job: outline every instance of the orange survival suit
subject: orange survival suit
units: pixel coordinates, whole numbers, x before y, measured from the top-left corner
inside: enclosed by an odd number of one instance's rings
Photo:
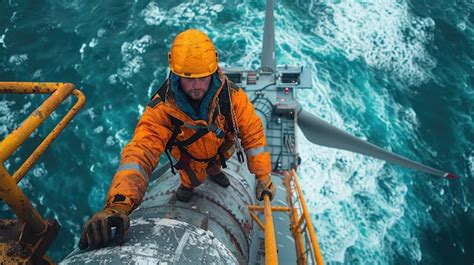
[[[269,153],[266,149],[266,139],[261,121],[245,92],[231,83],[219,68],[213,75],[210,88],[202,102],[198,111],[193,110],[186,106],[186,100],[178,86],[178,77],[171,73],[163,87],[155,95],[146,108],[137,126],[133,137],[129,144],[123,149],[120,165],[114,177],[107,196],[108,203],[118,194],[130,198],[135,208],[140,204],[146,191],[149,177],[156,166],[162,153],[166,151],[170,139],[179,142],[185,141],[197,133],[200,128],[208,128],[212,125],[213,130],[206,133],[192,143],[186,146],[169,146],[172,155],[178,162],[179,175],[182,183],[185,187],[192,188],[197,186],[204,181],[207,175],[206,170],[209,165],[215,165],[217,161],[224,160],[218,153],[224,153],[225,159],[229,158],[234,136],[228,121],[220,108],[219,102],[221,93],[229,93],[230,104],[235,118],[234,125],[239,133],[242,146],[245,150],[249,170],[259,179],[266,178],[271,172],[271,163]],[[176,119],[182,123],[180,130],[176,130]]]

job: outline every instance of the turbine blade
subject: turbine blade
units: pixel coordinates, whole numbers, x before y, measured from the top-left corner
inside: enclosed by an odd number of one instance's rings
[[[439,170],[419,163],[399,155],[392,153],[377,146],[360,139],[328,123],[308,112],[300,108],[297,119],[298,121],[298,125],[307,139],[313,143],[318,145],[345,150],[369,156],[409,168],[437,176],[442,177],[446,177],[450,179],[456,179],[458,177],[451,173],[444,172]]]

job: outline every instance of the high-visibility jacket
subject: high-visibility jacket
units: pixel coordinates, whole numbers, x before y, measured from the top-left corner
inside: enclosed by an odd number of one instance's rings
[[[156,166],[174,130],[172,117],[182,121],[181,132],[177,135],[176,140],[181,141],[187,139],[194,134],[199,126],[207,126],[213,122],[226,133],[226,137],[219,137],[214,133],[207,133],[186,148],[190,155],[198,159],[209,159],[217,156],[219,147],[227,140],[232,139],[224,115],[218,112],[219,99],[218,95],[225,85],[230,82],[219,68],[212,77],[211,86],[203,99],[198,113],[190,109],[182,91],[178,87],[178,77],[167,79],[165,99],[161,99],[157,93],[142,115],[135,130],[133,138],[123,150],[119,167],[112,181],[107,197],[108,202],[117,195],[122,195],[131,199],[135,207],[140,204],[147,188],[149,177]],[[231,86],[230,91],[231,101],[237,127],[240,133],[241,144],[246,153],[248,169],[259,179],[266,178],[271,172],[271,164],[270,155],[266,147],[266,140],[262,123],[253,106],[243,89]],[[209,164],[191,159],[189,166],[202,183],[206,177],[206,168]],[[191,186],[187,173],[183,170],[179,170],[182,183],[186,186]],[[171,150],[171,155],[179,162],[182,153],[175,145]]]

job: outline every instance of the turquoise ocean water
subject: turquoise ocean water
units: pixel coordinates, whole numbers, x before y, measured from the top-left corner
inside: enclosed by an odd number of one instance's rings
[[[474,264],[474,14],[474,4],[471,0],[455,1],[442,0],[328,1],[285,1],[275,2],[275,10],[278,65],[307,65],[312,68],[314,89],[300,92],[299,101],[306,109],[340,128],[380,146],[423,163],[462,175],[462,180],[450,181],[390,165],[378,160],[309,144],[300,132],[298,142],[303,162],[300,168],[301,179],[325,260],[329,264]],[[223,66],[258,67],[263,27],[264,1],[114,1],[44,0],[30,1],[0,0],[0,81],[49,81],[72,82],[86,94],[86,106],[41,158],[20,185],[44,217],[57,219],[62,226],[58,239],[49,251],[57,262],[77,245],[82,225],[92,213],[102,207],[105,194],[118,163],[121,150],[131,137],[136,123],[150,96],[167,75],[167,52],[175,35],[190,26],[206,31],[215,42]],[[0,95],[0,140],[10,132],[47,97],[39,95]],[[69,99],[5,164],[10,173],[14,172],[74,102]],[[0,217],[12,217],[6,205],[0,202]]]

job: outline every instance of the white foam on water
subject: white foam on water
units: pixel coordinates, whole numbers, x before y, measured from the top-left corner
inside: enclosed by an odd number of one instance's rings
[[[41,69],[36,70],[33,74],[33,79],[42,79],[43,77],[43,70]]]
[[[9,59],[9,63],[14,65],[19,66],[25,63],[28,59],[28,55],[26,54],[14,54],[16,55],[11,55]]]
[[[101,134],[99,133],[103,132],[104,129],[103,126],[99,126],[97,127],[92,131],[96,134]]]
[[[146,108],[142,105],[140,103],[137,107],[138,111],[138,114],[141,115],[142,115],[145,109]]]
[[[87,46],[86,42],[85,44],[84,42],[81,46],[80,50],[79,48],[79,52],[81,55],[81,59],[83,59],[82,55],[84,54],[84,50]]]
[[[212,10],[219,13],[219,12],[223,11],[224,7],[224,6],[220,4],[217,4],[212,6],[211,5],[210,10]]]
[[[473,153],[469,156],[467,160],[468,162],[468,166],[470,173],[471,176],[474,176],[474,150]]]
[[[30,179],[26,178],[25,178],[21,180],[21,181],[18,185],[23,192],[25,192],[33,190],[33,185],[31,183]],[[5,167],[8,171],[8,167],[5,166]],[[6,165],[8,161],[6,161],[5,163]]]
[[[99,38],[104,37],[107,32],[107,30],[103,28],[99,28],[97,32],[97,37]]]
[[[33,176],[39,178],[46,178],[48,173],[48,172],[45,167],[45,164],[43,163],[36,163],[33,167],[32,172]]]
[[[98,39],[96,38],[92,38],[88,45],[90,48],[95,48],[93,47],[97,46],[98,42]]]
[[[108,136],[106,139],[106,144],[109,146],[114,146],[115,144],[114,137],[112,136]]]
[[[108,79],[111,84],[116,84],[117,78],[124,79],[128,79],[132,77],[145,67],[143,56],[146,52],[146,48],[155,42],[150,35],[144,35],[142,38],[134,40],[131,42],[124,42],[121,47],[122,61],[124,65],[122,68],[118,69],[116,74],[111,75]]]
[[[32,111],[31,106],[31,102],[26,102],[20,110],[14,110],[12,109],[16,102],[14,101],[2,100],[0,103],[0,138],[3,139],[15,129],[22,122],[21,118],[26,117],[25,115],[29,115]],[[36,135],[39,131],[35,130],[30,137]]]
[[[461,22],[457,24],[457,28],[461,30],[461,31],[465,31],[467,28],[467,26],[465,22]]]
[[[122,44],[121,51],[124,60],[130,59],[131,58],[136,55],[140,55],[146,52],[146,48],[151,44],[153,43],[153,38],[149,35],[145,35],[141,38],[135,40],[131,42],[126,42]]]
[[[122,128],[115,133],[114,138],[115,141],[113,142],[118,142],[119,145],[121,149],[129,142],[132,136],[131,133],[133,133],[126,130],[127,129]]]
[[[164,10],[163,12],[159,7],[159,4],[155,2],[150,2],[145,9],[141,11],[140,15],[144,17],[146,24],[151,25],[160,25],[165,18]]]
[[[14,129],[14,125],[16,121],[17,115],[18,114],[12,111],[11,112],[10,106],[14,105],[15,103],[16,102],[12,101],[2,100],[4,101],[0,101],[0,138],[4,138]]]
[[[92,107],[85,110],[86,115],[87,114],[91,121],[94,121],[97,116],[94,112],[94,107]]]
[[[367,2],[348,1],[332,2],[327,2],[327,12],[319,12],[315,20],[314,32],[338,49],[350,60],[361,58],[369,65],[378,69],[388,71],[409,85],[415,85],[426,81],[432,77],[431,71],[436,65],[436,59],[429,54],[426,48],[433,38],[434,22],[431,18],[423,18],[412,14],[409,10],[406,1],[392,0],[378,0]]]
[[[5,42],[5,38],[7,31],[8,33],[8,29],[7,27],[4,31],[4,32],[0,37],[0,43],[2,46],[2,47],[6,49],[7,47]]]
[[[211,24],[213,20],[217,17],[218,13],[222,12],[224,8],[223,4],[204,3],[200,1],[194,0],[193,1],[180,4],[167,10],[160,8],[158,3],[154,2],[150,2],[145,9],[141,11],[140,15],[144,17],[144,21],[149,25],[159,25],[164,22],[167,26],[181,26],[185,23],[187,23],[191,20],[196,21],[202,26]]]

